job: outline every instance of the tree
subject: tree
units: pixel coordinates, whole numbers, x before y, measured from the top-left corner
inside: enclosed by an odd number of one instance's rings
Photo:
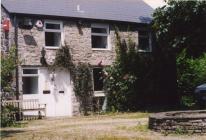
[[[152,77],[153,75],[152,61],[151,56],[147,54],[143,54],[139,53],[137,44],[134,43],[130,38],[127,40],[120,38],[118,31],[116,29],[116,57],[115,61],[112,66],[110,66],[104,69],[105,72],[104,77],[104,89],[107,94],[108,103],[106,108],[110,111],[134,111],[139,110],[140,106],[145,105],[145,99],[148,99],[148,95],[152,95],[153,88],[154,82]]]
[[[156,33],[157,40],[158,44],[163,50],[168,51],[175,49],[175,53],[181,52],[184,48],[187,48],[187,55],[192,56],[198,57],[199,56],[204,52],[206,51],[206,42],[205,38],[206,34],[206,1],[184,1],[168,0],[167,3],[169,5],[156,9],[156,10],[153,15],[154,18],[153,23],[153,28]]]
[[[167,59],[170,62],[174,62],[177,64],[172,66],[176,69],[174,71],[177,83],[178,93],[181,95],[187,93],[193,93],[195,87],[202,82],[206,80],[204,77],[205,73],[204,66],[205,62],[206,42],[205,35],[206,37],[206,1],[184,1],[168,0],[167,5],[157,9],[156,10],[153,15],[154,18],[152,26],[154,31],[156,35],[157,43],[157,48],[159,51],[160,56],[159,57],[159,62]]]

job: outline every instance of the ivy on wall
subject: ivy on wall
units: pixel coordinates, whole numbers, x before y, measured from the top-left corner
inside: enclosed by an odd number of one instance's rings
[[[88,111],[92,109],[92,104],[91,106],[92,101],[93,91],[92,77],[91,72],[91,66],[89,64],[85,63],[80,63],[75,67],[74,76],[74,88],[75,94],[79,97],[80,103],[80,113],[81,111],[84,115],[88,115]]]
[[[89,64],[85,63],[79,63],[75,65],[72,60],[70,49],[71,48],[67,45],[64,46],[63,46],[56,52],[56,56],[53,64],[51,65],[48,64],[45,57],[46,55],[46,51],[43,49],[42,49],[40,61],[42,65],[48,67],[48,69],[54,70],[61,67],[66,69],[69,71],[70,71],[72,78],[74,82],[74,91],[80,103],[80,112],[84,114],[84,115],[88,115],[88,111],[91,110],[91,105],[93,92],[93,88],[91,71],[91,67]]]

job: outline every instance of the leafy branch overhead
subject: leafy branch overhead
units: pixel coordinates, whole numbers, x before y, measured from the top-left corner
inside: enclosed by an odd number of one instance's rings
[[[167,59],[166,55],[169,56],[176,56],[176,64],[172,67],[176,67],[176,80],[178,92],[180,96],[184,97],[182,101],[185,102],[188,95],[188,101],[193,101],[189,99],[193,96],[194,91],[197,86],[206,82],[206,38],[205,40],[206,32],[206,1],[184,1],[168,0],[167,5],[157,9],[156,10],[153,15],[153,28],[156,34],[158,48],[161,53],[160,57],[161,61]]]
[[[206,51],[206,42],[205,38],[206,34],[206,1],[184,1],[168,0],[167,6],[164,6],[160,8],[156,9],[156,10],[153,15],[153,29],[155,30],[157,39],[159,45],[165,49],[169,49],[175,48],[180,51],[184,49],[185,48],[187,48],[187,54],[195,56],[197,56],[201,55],[201,53]]]

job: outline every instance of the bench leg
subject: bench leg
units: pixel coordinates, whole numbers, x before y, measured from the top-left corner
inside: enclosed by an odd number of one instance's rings
[[[46,118],[46,108],[44,111],[45,114],[44,114]]]
[[[41,111],[38,111],[38,119],[42,119]]]

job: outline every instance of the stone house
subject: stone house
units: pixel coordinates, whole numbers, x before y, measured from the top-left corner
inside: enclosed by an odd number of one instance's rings
[[[70,46],[71,50],[72,60],[76,63],[80,62],[89,63],[92,67],[93,71],[92,76],[93,76],[94,98],[104,98],[103,86],[103,82],[100,77],[100,73],[103,67],[107,66],[111,65],[115,57],[115,27],[118,27],[120,35],[125,38],[131,37],[138,45],[141,52],[152,52],[151,35],[149,28],[149,24],[151,20],[151,16],[153,9],[142,0],[107,0],[103,1],[93,0],[23,0],[2,0],[1,10],[2,16],[2,37],[1,47],[2,51],[7,51],[11,46],[15,46],[17,49],[18,58],[21,63],[17,70],[16,77],[17,84],[16,88],[19,95],[17,98],[24,99],[39,99],[39,103],[47,103],[47,116],[71,116],[79,114],[79,103],[73,91],[73,82],[69,72],[61,68],[57,69],[53,72],[49,71],[47,67],[42,66],[40,62],[42,49],[46,50],[46,59],[50,64],[54,61],[57,50],[66,44]],[[102,67],[98,67],[100,62]],[[9,27],[7,30],[4,26]]]

